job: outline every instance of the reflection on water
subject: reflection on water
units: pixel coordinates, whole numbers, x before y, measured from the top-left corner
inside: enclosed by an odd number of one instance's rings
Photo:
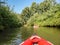
[[[21,29],[21,33],[22,37],[21,35],[23,41],[24,40],[25,40],[32,35],[33,35],[34,32],[32,27],[22,27]]]
[[[5,30],[1,33],[0,34],[0,45],[18,45],[16,44],[21,42],[21,35],[19,33],[20,29],[18,28],[16,29],[9,29]],[[18,36],[18,34],[19,34],[19,35]]]
[[[25,40],[33,34],[34,32],[32,27],[23,27],[19,28],[11,29],[6,30],[1,33],[0,34],[0,45],[18,45],[24,40]],[[52,28],[44,27],[40,27],[40,28],[36,30],[36,33],[41,37],[45,38],[47,40],[52,41],[50,42],[54,43],[54,45],[60,45],[60,29],[58,28]]]
[[[60,45],[60,28],[56,28],[48,27],[40,27],[37,32],[39,36],[40,36],[51,42],[55,45]]]
[[[20,28],[10,29],[4,31],[1,33],[0,34],[0,45],[19,45],[22,41],[23,40],[27,39],[28,37],[32,35],[33,31],[32,33],[33,30],[32,27],[26,28],[28,27],[24,27]]]

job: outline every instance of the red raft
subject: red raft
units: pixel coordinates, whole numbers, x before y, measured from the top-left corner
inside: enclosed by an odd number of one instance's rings
[[[47,41],[44,39],[36,35],[32,36],[25,41],[18,45],[53,45],[51,42]]]

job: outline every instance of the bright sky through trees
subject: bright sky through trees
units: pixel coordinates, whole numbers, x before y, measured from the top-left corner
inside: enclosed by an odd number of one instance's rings
[[[34,2],[39,3],[43,1],[44,0],[8,0],[7,2],[9,6],[14,8],[14,11],[18,13],[21,13],[22,9],[24,9],[26,7],[31,5],[33,1]],[[60,3],[60,0],[57,0],[58,3]],[[13,6],[14,6],[15,7],[13,7]]]

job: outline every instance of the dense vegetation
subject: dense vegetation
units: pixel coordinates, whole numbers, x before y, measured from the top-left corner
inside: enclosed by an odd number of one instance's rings
[[[29,20],[28,20],[26,25],[28,26],[29,24],[31,26],[35,24],[41,26],[60,26],[60,20],[59,22],[60,18],[60,4],[59,4],[54,0],[45,0],[41,3],[40,4],[36,4],[35,1],[30,8],[29,6],[30,10],[32,8],[33,13],[32,11],[31,13],[32,15]]]
[[[42,37],[46,38],[47,40],[51,40],[51,42],[53,42],[55,44],[59,45],[60,44],[60,40],[58,39],[60,39],[59,34],[60,33],[59,29],[56,29],[52,28],[52,31],[50,28],[45,28],[45,27],[44,28],[40,26],[43,26],[52,27],[55,26],[53,27],[57,26],[56,27],[60,26],[60,3],[58,3],[54,0],[44,0],[43,2],[39,3],[33,2],[31,6],[29,7],[27,7],[23,9],[21,14],[17,14],[17,13],[13,11],[13,9],[8,6],[9,5],[4,3],[6,2],[0,2],[0,42],[5,43],[5,42],[9,42],[11,40],[12,41],[12,39],[9,38],[13,37],[11,38],[16,37],[18,37],[16,39],[16,40],[14,38],[15,41],[13,41],[13,43],[17,40],[17,42],[19,42],[19,38],[21,42],[21,39],[19,37],[21,36],[24,41],[26,39],[34,33],[36,33]],[[41,27],[37,28],[39,29],[34,31],[33,27],[30,26],[33,26],[34,24]],[[19,33],[19,35],[16,34]],[[28,27],[23,27],[26,26]],[[51,30],[47,30],[49,29]],[[48,32],[50,31],[50,33]],[[18,29],[19,28],[21,29]],[[18,31],[20,32],[17,32]],[[48,35],[50,36],[47,36]],[[18,38],[18,41],[17,39]]]
[[[13,13],[13,9],[12,11],[8,6],[6,6],[4,2],[2,4],[0,1],[0,30],[4,30],[8,28],[14,28],[22,26],[21,19],[18,14],[17,15],[14,11]]]
[[[0,2],[0,30],[4,30],[6,28],[14,28],[19,27],[23,25],[27,25],[28,27],[28,25],[32,26],[32,25],[36,24],[40,26],[60,26],[60,20],[59,22],[60,18],[60,4],[59,4],[54,0],[44,0],[43,2],[39,3],[33,2],[31,6],[29,7],[25,7],[27,8],[23,9],[21,14],[18,14],[14,12],[14,11],[9,8],[9,6],[6,6],[4,2]]]

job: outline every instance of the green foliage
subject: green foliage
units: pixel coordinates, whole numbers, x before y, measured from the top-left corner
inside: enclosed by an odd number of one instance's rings
[[[18,27],[22,26],[21,20],[18,14],[14,13],[12,10],[11,11],[9,7],[1,5],[0,10],[0,29],[9,28],[15,27],[13,28]]]
[[[20,17],[22,18],[24,25],[28,19],[29,19],[31,15],[31,11],[30,11],[29,7],[26,7],[24,10],[23,9]]]
[[[33,26],[31,25],[36,24],[40,26],[60,26],[60,20],[59,22],[60,18],[60,4],[57,3],[53,0],[45,0],[44,2],[40,3],[40,4],[36,10],[37,12],[34,13],[33,16],[32,15],[28,21],[27,20],[27,25]],[[37,10],[40,9],[39,11]],[[35,4],[36,4],[36,3],[35,2]],[[35,7],[34,6],[34,8],[35,8]]]
[[[39,4],[38,4],[35,2],[34,1],[30,7],[27,7],[23,10],[22,11],[21,16],[24,21],[25,25],[28,19],[29,20],[31,16],[32,16],[36,13],[41,14],[48,11],[48,9],[49,11],[51,7],[52,9],[52,5],[53,6],[57,3],[53,0],[44,0],[44,2],[42,2]]]
[[[60,4],[57,4],[55,0],[45,0],[39,4],[34,2],[32,4],[30,7],[25,7],[27,8],[23,9],[21,14],[17,14],[12,11],[8,6],[2,5],[5,3],[0,2],[0,29],[11,28],[15,27],[19,27],[25,24],[32,26],[35,24],[39,25],[40,26],[59,26],[60,24],[60,20],[59,22],[60,18],[60,12],[59,14],[60,10]]]

